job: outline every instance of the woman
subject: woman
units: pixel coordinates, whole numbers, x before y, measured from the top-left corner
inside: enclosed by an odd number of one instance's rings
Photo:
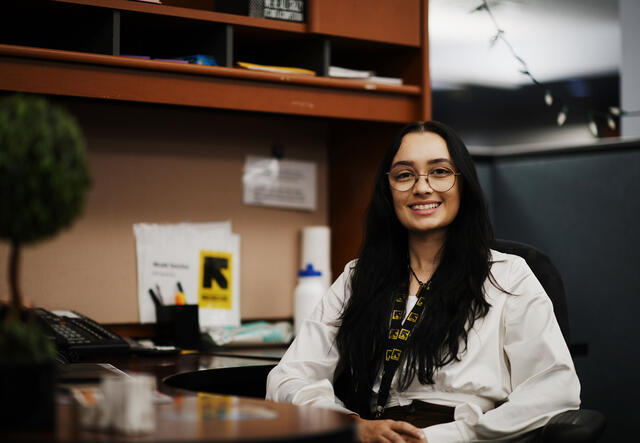
[[[267,399],[332,408],[355,414],[361,441],[417,441],[442,442],[509,439],[544,425],[555,414],[579,407],[579,382],[548,297],[522,258],[490,250],[492,229],[474,165],[464,144],[450,128],[437,122],[416,122],[405,127],[388,150],[377,174],[373,196],[367,212],[365,234],[358,260],[349,263],[308,320],[278,366],[268,375]]]

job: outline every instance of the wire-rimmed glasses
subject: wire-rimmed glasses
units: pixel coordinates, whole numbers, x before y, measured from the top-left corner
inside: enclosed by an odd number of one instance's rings
[[[390,186],[394,189],[401,192],[408,191],[413,188],[421,176],[425,177],[430,188],[435,191],[440,192],[447,192],[455,185],[456,177],[462,174],[444,166],[436,166],[429,170],[427,174],[420,174],[412,167],[404,165],[393,167],[387,174]]]

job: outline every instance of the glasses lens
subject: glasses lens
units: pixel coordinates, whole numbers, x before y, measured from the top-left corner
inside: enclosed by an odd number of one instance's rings
[[[417,174],[414,170],[409,168],[404,167],[400,168],[395,168],[391,170],[388,174],[390,186],[399,191],[406,191],[412,188],[415,183]]]
[[[429,183],[432,189],[438,192],[445,192],[449,190],[454,186],[456,178],[455,174],[453,171],[446,168],[438,168],[431,171],[430,172],[428,177]]]

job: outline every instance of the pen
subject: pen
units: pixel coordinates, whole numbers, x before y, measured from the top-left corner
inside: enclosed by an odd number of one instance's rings
[[[149,292],[149,293],[155,305],[159,306],[163,305],[162,301],[150,287]]]

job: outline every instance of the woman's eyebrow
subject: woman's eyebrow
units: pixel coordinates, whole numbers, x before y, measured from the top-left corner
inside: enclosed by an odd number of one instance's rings
[[[412,161],[397,161],[391,165],[391,168],[402,165],[414,167],[414,162]]]
[[[437,159],[432,159],[427,161],[427,164],[431,165],[439,163],[447,163],[453,166],[453,165],[452,161],[446,158],[435,158]],[[401,160],[396,162],[391,165],[391,169],[397,166],[408,166],[415,167],[415,163],[412,161],[405,160]]]
[[[447,164],[453,165],[452,161],[446,158],[436,158],[438,159],[433,159],[428,161],[428,164],[445,163],[449,163]]]

